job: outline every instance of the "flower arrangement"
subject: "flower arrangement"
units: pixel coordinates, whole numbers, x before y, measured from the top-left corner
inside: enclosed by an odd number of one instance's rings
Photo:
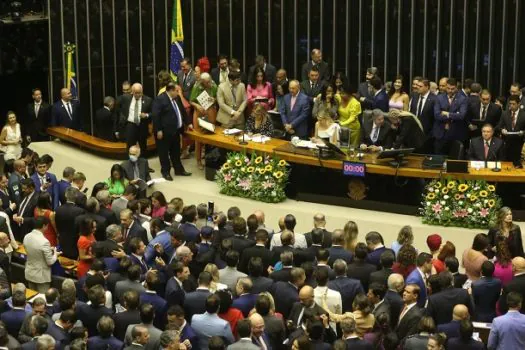
[[[289,170],[287,162],[267,155],[260,156],[253,152],[250,157],[244,153],[236,152],[228,153],[226,161],[216,175],[216,180],[220,189],[220,193],[228,195],[249,198],[265,202],[276,203],[284,201],[286,197],[284,189],[289,176]]]
[[[422,205],[420,209],[423,223],[432,225],[453,226],[472,228],[487,228],[495,223],[497,211],[501,206],[501,198],[495,193],[496,187],[482,180],[474,180],[458,181],[450,179],[441,179],[439,180],[433,180],[427,185],[423,194]]]

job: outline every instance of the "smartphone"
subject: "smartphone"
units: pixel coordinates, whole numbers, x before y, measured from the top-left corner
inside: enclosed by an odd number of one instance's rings
[[[211,222],[213,221],[214,207],[214,203],[213,201],[209,201],[208,204],[208,221]]]
[[[85,195],[88,191],[88,188],[87,187],[83,189],[82,191]]]
[[[48,177],[46,177],[46,183],[51,183],[51,179],[48,175]]]

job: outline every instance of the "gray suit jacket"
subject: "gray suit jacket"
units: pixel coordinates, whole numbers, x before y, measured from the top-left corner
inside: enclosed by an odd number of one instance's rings
[[[116,216],[118,221],[120,222],[120,212],[125,209],[127,208],[127,206],[128,200],[123,197],[119,197],[112,202],[111,208],[113,212],[114,212]]]
[[[235,110],[234,107],[234,100],[231,88],[232,86],[229,81],[219,85],[217,91],[217,101],[219,105],[219,110],[217,116],[217,121],[223,124],[228,128],[235,127],[243,129],[245,121],[244,113],[247,103],[247,97],[245,85],[242,83],[238,84],[235,90]],[[233,110],[242,112],[239,118],[236,122],[231,120],[231,113]]]
[[[124,293],[129,290],[134,290],[138,292],[139,294],[145,291],[145,289],[141,283],[136,281],[131,281],[128,279],[125,280],[117,282],[115,288],[115,296],[120,303],[121,299],[121,298]]]
[[[25,276],[26,280],[35,283],[47,283],[51,282],[51,266],[57,261],[57,256],[55,252],[51,247],[49,242],[41,232],[37,230],[33,230],[24,237],[23,243],[27,253],[27,258],[25,268]]]
[[[236,269],[228,267],[224,267],[226,268],[219,270],[219,279],[220,283],[226,284],[230,290],[234,291],[237,283],[237,280],[242,277],[246,277],[247,275],[241,272]]]
[[[256,345],[252,343],[251,339],[247,339],[243,338],[233,344],[229,345],[226,350],[260,350],[259,346]]]
[[[192,89],[196,81],[195,71],[192,69],[188,74],[187,78],[186,76],[186,80],[184,83],[184,74],[181,69],[177,74],[177,82],[179,86],[181,86],[183,93],[184,97],[189,101]]]
[[[148,342],[143,349],[146,350],[158,350],[160,347],[160,337],[162,332],[151,324],[145,325],[147,324],[138,324],[147,328],[149,332],[150,338]],[[125,344],[129,346],[132,342],[131,334],[132,330],[135,325],[129,325],[127,328],[125,338]]]
[[[150,181],[151,177],[148,170],[149,167],[148,160],[143,158],[139,158],[137,162],[138,166],[139,176],[139,178],[145,181]],[[123,162],[122,161],[121,165],[124,169],[126,173],[126,178],[130,181],[135,180],[133,165],[131,161],[127,160]]]

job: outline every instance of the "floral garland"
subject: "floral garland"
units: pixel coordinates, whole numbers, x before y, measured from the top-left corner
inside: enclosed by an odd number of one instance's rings
[[[235,196],[249,198],[265,202],[276,203],[284,201],[286,197],[284,189],[289,176],[289,171],[287,162],[274,157],[264,156],[259,156],[253,152],[250,156],[237,152],[228,153],[226,161],[216,175],[216,180],[221,193],[231,196]]]
[[[423,223],[432,225],[455,226],[473,228],[487,228],[495,223],[497,212],[501,205],[501,198],[495,193],[496,187],[482,180],[468,180],[459,182],[451,179],[445,180],[432,180],[426,187],[420,209]]]

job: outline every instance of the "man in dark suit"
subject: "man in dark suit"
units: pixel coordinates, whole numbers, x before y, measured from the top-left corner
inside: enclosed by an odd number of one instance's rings
[[[372,117],[364,121],[363,123],[361,135],[361,144],[360,146],[361,150],[369,150],[373,152],[377,152],[391,148],[393,139],[394,132],[390,126],[389,122],[385,122],[385,118],[383,112],[379,109],[374,109],[372,112]]]
[[[323,82],[319,79],[320,75],[317,68],[313,67],[310,71],[308,75],[308,79],[303,80],[300,85],[301,91],[310,98],[310,102],[312,105],[315,98],[320,94],[323,87]]]
[[[368,291],[369,280],[371,273],[377,271],[377,266],[368,262],[368,253],[367,246],[363,243],[357,243],[355,250],[355,256],[353,262],[348,265],[347,272],[348,277],[356,279],[360,281],[365,291]]]
[[[210,73],[211,76],[213,80],[217,85],[217,86],[224,82],[228,82],[228,76],[230,71],[229,68],[229,61],[227,56],[225,55],[219,55],[217,62],[217,67],[213,68]]]
[[[525,297],[525,259],[522,257],[516,257],[512,259],[512,266],[514,277],[507,285],[503,287],[503,291],[499,300],[499,309],[502,314],[506,313],[508,310],[507,299],[507,295],[511,292],[516,292]],[[525,314],[525,308],[523,304],[520,312]]]
[[[469,314],[473,314],[473,307],[471,298],[466,289],[453,287],[453,277],[450,272],[444,271],[439,274],[439,283],[443,290],[429,296],[426,311],[427,315],[431,316],[437,325],[449,322],[452,320],[452,315],[455,304],[462,304],[469,308]]]
[[[274,298],[275,302],[275,310],[281,313],[286,320],[289,317],[293,304],[299,301],[299,290],[304,284],[306,277],[304,269],[300,268],[293,268],[290,273],[290,281],[288,282],[279,281],[273,284],[270,290],[270,292]]]
[[[346,348],[350,350],[373,350],[374,346],[370,343],[360,338],[357,332],[357,328],[355,319],[349,318],[345,318],[340,323],[343,341],[346,343]]]
[[[35,88],[32,92],[33,101],[27,105],[26,111],[26,115],[22,118],[20,122],[22,129],[22,134],[28,142],[35,142],[49,140],[49,138],[46,133],[46,129],[49,125],[50,121],[50,116],[51,106],[42,99],[42,93],[39,88]]]
[[[316,213],[313,218],[313,223],[314,227],[311,232],[304,233],[304,234],[308,247],[312,246],[314,242],[313,236],[316,234],[320,236],[316,241],[316,243],[323,248],[327,249],[332,246],[332,233],[326,230],[326,218],[324,214],[320,213]],[[318,251],[313,251],[312,255],[316,256]]]
[[[141,84],[137,83],[132,85],[132,95],[127,95],[123,96],[120,102],[120,115],[121,123],[126,123],[126,138],[127,148],[138,143],[141,149],[146,152],[147,148],[148,126],[151,119],[152,105],[152,100],[149,96],[143,95],[143,89]]]
[[[471,139],[469,150],[469,159],[479,161],[501,161],[505,158],[503,154],[504,148],[503,141],[497,137],[493,137],[494,133],[494,129],[492,125],[486,123],[482,128],[481,132],[481,136]]]
[[[268,63],[267,64],[266,58],[262,55],[257,55],[255,58],[255,64],[250,67],[249,68],[249,77],[251,78],[256,67],[262,67],[265,73],[266,79],[269,82],[273,84],[275,80],[277,71],[276,67]]]
[[[176,305],[183,306],[186,294],[183,287],[183,282],[190,276],[189,268],[181,262],[175,262],[172,264],[172,268],[174,276],[169,279],[166,284],[165,298],[169,306]]]
[[[141,270],[140,280],[143,281],[147,272],[149,268],[144,258],[145,245],[143,241],[142,241],[140,237],[134,237],[129,240],[128,248],[130,253],[129,257],[133,265],[139,266]]]
[[[330,266],[332,266],[336,259],[342,259],[348,264],[352,262],[353,258],[352,253],[346,250],[343,246],[345,242],[345,238],[343,230],[337,229],[332,234],[332,245],[329,249],[330,258],[329,263]]]
[[[434,150],[436,154],[448,154],[451,144],[457,141],[463,142],[468,135],[468,124],[470,124],[467,114],[468,106],[467,99],[462,95],[458,93],[457,82],[455,78],[448,78],[447,83],[447,94],[441,94],[437,96],[434,108],[434,117],[433,136],[435,140],[434,145]]]
[[[280,254],[280,261],[282,265],[281,269],[276,271],[272,271],[269,276],[275,283],[280,281],[285,282],[290,282],[291,275],[290,275],[294,265],[294,259],[293,248],[286,246],[290,250],[284,251]]]
[[[187,293],[185,296],[183,307],[185,311],[186,320],[191,320],[192,316],[198,314],[203,314],[206,310],[206,301],[208,297],[212,294],[209,289],[212,278],[211,274],[208,272],[200,272],[198,280],[198,285],[197,289],[193,292]]]
[[[18,337],[19,332],[26,317],[32,313],[25,311],[26,301],[25,295],[23,291],[18,291],[13,294],[12,298],[13,308],[10,310],[2,313],[0,317],[1,321],[4,323],[9,334],[14,337]]]
[[[68,258],[76,260],[78,257],[78,252],[77,243],[79,236],[79,234],[76,228],[75,221],[76,217],[85,213],[84,209],[78,207],[75,203],[77,190],[70,186],[65,193],[66,202],[57,208],[55,215],[55,219],[57,231],[61,233],[58,240],[64,256]]]
[[[110,96],[104,97],[104,103],[103,107],[97,110],[95,114],[95,128],[94,132],[96,137],[109,141],[116,141],[117,124],[118,120],[117,116],[115,114],[115,108],[116,102],[114,98]]]
[[[139,294],[136,290],[127,290],[123,295],[120,301],[121,305],[125,308],[125,311],[113,314],[112,317],[115,323],[115,328],[114,333],[115,337],[122,340],[124,339],[127,327],[132,324],[137,324],[141,322],[140,317],[140,313],[138,309],[140,303]]]
[[[34,219],[34,211],[36,207],[38,199],[38,194],[36,193],[34,184],[31,179],[23,179],[21,182],[21,190],[23,197],[17,212],[13,216],[14,223],[11,226],[14,232],[15,238],[22,241],[24,236],[33,229]]]
[[[252,293],[257,294],[268,291],[274,282],[271,278],[264,277],[263,272],[268,272],[263,270],[263,260],[259,257],[252,257],[248,265],[248,277],[250,277],[252,281]]]
[[[415,284],[419,286],[418,297],[418,306],[423,307],[425,306],[428,294],[427,293],[427,285],[426,281],[432,270],[432,255],[428,253],[423,252],[418,255],[416,262],[417,267],[407,276],[406,280],[406,284]]]
[[[416,116],[422,126],[424,137],[424,142],[423,151],[426,153],[432,153],[434,147],[433,143],[432,130],[434,123],[434,107],[436,99],[436,95],[430,92],[430,81],[424,78],[417,81],[417,89],[418,93],[414,95],[410,102],[410,113]]]
[[[380,258],[383,252],[390,250],[383,245],[384,240],[380,233],[374,231],[368,232],[365,238],[367,246],[369,252],[366,259],[366,262],[375,265],[379,270],[380,266]]]
[[[256,244],[242,251],[240,262],[238,268],[240,272],[249,273],[249,265],[252,259],[257,257],[260,258],[263,265],[263,276],[267,276],[267,270],[269,266],[274,264],[275,260],[273,254],[266,248],[266,244],[268,240],[268,231],[261,229],[256,232]]]
[[[110,316],[114,313],[112,310],[105,307],[105,292],[104,288],[100,285],[95,285],[88,290],[88,298],[91,304],[83,304],[79,305],[78,312],[78,319],[82,321],[83,325],[88,329],[88,334],[94,336],[98,335],[97,323],[99,319],[103,316]]]
[[[508,108],[502,115],[496,130],[500,132],[505,143],[505,160],[510,161],[516,164],[520,162],[522,149],[524,141],[525,123],[525,110],[520,107],[519,96],[511,95],[508,100]]]
[[[184,98],[189,102],[191,93],[193,87],[196,82],[196,77],[195,72],[192,68],[191,62],[188,58],[184,58],[180,63],[181,70],[177,74],[177,84],[181,87]]]
[[[330,70],[328,64],[322,60],[322,52],[318,49],[313,49],[311,52],[311,60],[303,64],[301,71],[301,80],[307,80],[311,69],[315,67],[319,72],[319,80],[328,82],[331,78]]]
[[[51,201],[52,209],[56,209],[60,204],[59,191],[59,187],[57,179],[55,175],[47,171],[48,167],[44,159],[40,158],[37,162],[36,170],[31,177],[31,179],[34,183],[36,192],[39,193],[45,191],[49,193],[51,197]]]
[[[234,237],[232,237],[232,249],[238,252],[240,256],[244,250],[254,246],[255,245],[255,241],[250,240],[246,238],[246,231],[247,233],[246,224],[246,220],[241,217],[237,217],[232,220],[232,226],[234,233]]]
[[[420,153],[424,151],[425,139],[425,134],[423,134],[423,127],[420,121],[413,114],[395,109],[388,112],[388,117],[391,127],[394,131],[394,141],[391,147],[396,149],[403,148],[415,148],[415,152]]]
[[[83,129],[82,125],[83,125],[80,107],[80,103],[76,100],[72,100],[72,95],[70,89],[64,87],[61,91],[61,99],[54,104],[52,110],[51,126],[61,126],[72,129],[80,131]]]
[[[99,335],[89,337],[87,341],[87,347],[95,349],[122,349],[124,345],[122,341],[116,338],[113,333],[115,326],[113,319],[107,316],[103,316],[97,323],[97,327],[99,330]]]
[[[54,338],[57,344],[56,348],[63,349],[68,345],[70,341],[70,337],[69,332],[74,326],[77,320],[77,315],[73,309],[69,309],[61,312],[59,319],[55,321],[50,323],[46,333]]]
[[[389,303],[390,309],[390,323],[393,329],[398,325],[399,317],[404,305],[403,299],[400,294],[404,287],[404,280],[402,275],[398,274],[391,274],[388,279],[388,290],[386,291],[384,299]]]
[[[235,287],[235,291],[237,296],[238,297],[233,300],[232,307],[237,309],[242,312],[244,317],[248,317],[250,312],[254,307],[258,295],[252,292],[253,283],[249,277],[243,277],[239,278]]]
[[[354,299],[357,294],[364,292],[363,288],[359,280],[347,277],[347,265],[345,261],[340,258],[333,263],[334,271],[336,273],[336,277],[334,280],[328,281],[327,287],[340,293],[342,298],[342,312],[352,312],[352,304]]]
[[[166,323],[166,317],[167,313],[168,305],[165,299],[156,293],[161,282],[157,271],[152,270],[152,271],[147,272],[144,284],[145,291],[140,294],[140,304],[150,304],[154,306],[155,310],[155,317],[153,322],[154,326],[160,329],[164,328]]]
[[[161,172],[163,177],[169,181],[173,180],[170,174],[171,165],[174,169],[175,175],[188,176],[192,174],[185,171],[180,159],[180,137],[184,130],[184,124],[187,119],[186,113],[176,89],[175,83],[169,83],[166,87],[166,92],[158,96],[154,101],[152,110],[153,120],[153,131],[156,136],[156,140],[161,166]]]
[[[378,283],[382,285],[387,286],[388,277],[393,273],[392,268],[393,264],[395,260],[395,254],[392,250],[388,249],[381,253],[380,258],[380,262],[381,270],[376,271],[371,273],[369,281],[370,284],[374,283]]]
[[[148,241],[146,231],[134,217],[132,211],[128,209],[124,209],[124,210],[120,212],[120,218],[122,226],[122,231],[124,242],[124,249],[129,253],[129,244],[131,239],[135,237],[139,237],[146,245]]]
[[[359,84],[358,90],[357,97],[361,103],[362,107],[362,110],[371,109],[371,106],[367,103],[368,99],[373,97],[372,87],[370,85],[370,80],[373,78],[378,76],[378,71],[377,67],[369,67],[366,71],[365,80]]]
[[[327,312],[320,306],[315,302],[314,297],[314,289],[310,286],[303,286],[299,292],[299,302],[295,302],[292,307],[289,315],[287,319],[292,321],[295,327],[300,327],[302,321],[302,317],[306,309],[310,309],[314,316],[327,315]]]
[[[399,340],[411,335],[418,333],[418,326],[419,322],[423,315],[423,311],[417,304],[419,290],[419,286],[416,284],[407,284],[404,289],[403,296],[404,306],[401,312],[398,324],[397,325],[396,332]]]
[[[25,161],[20,159],[14,161],[13,166],[14,170],[9,177],[7,187],[8,192],[9,196],[9,201],[13,202],[19,207],[22,200],[21,181],[25,178],[26,174],[26,166]]]
[[[376,283],[371,283],[368,288],[367,296],[369,300],[373,306],[373,310],[372,312],[376,319],[380,314],[385,313],[390,317],[390,306],[387,300],[384,299],[386,294],[386,287],[380,284]]]
[[[300,84],[296,79],[289,82],[289,89],[290,93],[284,96],[283,102],[279,108],[280,116],[288,138],[296,136],[300,138],[304,138],[308,136],[308,124],[311,113],[311,104],[308,96],[300,91]]]
[[[490,323],[496,316],[496,306],[501,294],[502,284],[501,280],[493,277],[493,275],[495,268],[493,263],[489,261],[485,261],[482,265],[482,278],[472,282],[472,295],[475,308],[475,313],[473,316],[473,320]]]
[[[481,126],[485,124],[491,124],[494,128],[497,127],[501,118],[502,111],[501,108],[492,102],[491,101],[492,97],[490,92],[486,89],[481,91],[479,98],[479,103],[471,106],[471,123],[469,126],[471,138],[481,135]]]
[[[366,98],[361,97],[361,102],[368,106],[371,109],[379,109],[385,112],[389,112],[389,99],[388,95],[383,87],[381,79],[376,76],[369,81],[372,91],[370,96]]]
[[[460,336],[460,327],[461,321],[470,319],[469,311],[466,305],[460,304],[456,304],[453,309],[452,319],[450,322],[444,323],[437,325],[437,331],[440,333],[445,333],[448,339],[454,338]]]
[[[129,156],[128,160],[123,161],[121,164],[125,172],[126,177],[130,183],[136,185],[139,179],[140,179],[146,182],[152,179],[149,172],[149,163],[146,158],[140,157],[141,153],[141,149],[136,145],[129,147]],[[143,199],[146,195],[146,188],[138,191],[138,197]]]

